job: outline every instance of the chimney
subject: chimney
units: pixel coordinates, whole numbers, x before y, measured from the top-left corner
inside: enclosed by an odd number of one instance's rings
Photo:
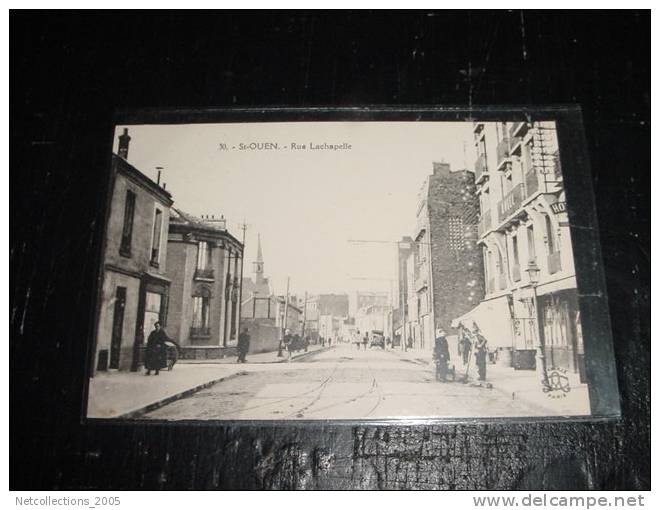
[[[435,175],[439,175],[448,176],[451,172],[449,164],[444,162],[433,162],[433,174]]]
[[[118,155],[124,159],[127,160],[129,145],[131,138],[128,134],[128,128],[123,128],[123,134],[119,136]]]

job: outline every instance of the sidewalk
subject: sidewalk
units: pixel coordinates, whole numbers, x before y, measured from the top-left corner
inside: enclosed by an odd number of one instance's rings
[[[288,353],[285,351],[282,352],[282,357],[277,357],[277,351],[263,353],[249,354],[246,357],[246,362],[251,364],[270,363],[276,363],[288,361]],[[176,367],[180,364],[236,364],[236,356],[216,359],[202,359],[198,360],[192,359],[182,359],[178,361]],[[313,353],[329,348],[318,345],[310,345],[307,352],[301,351],[292,354],[291,359],[296,359],[303,358]]]
[[[486,382],[481,384],[478,380],[477,370],[473,359],[468,372],[468,384],[483,385],[492,385],[492,389],[497,391],[514,400],[518,399],[539,410],[539,412],[549,416],[578,415],[590,415],[588,388],[587,384],[577,384],[572,380],[569,392],[558,391],[546,393],[542,389],[538,374],[532,370],[520,370],[495,364],[488,364]],[[389,351],[406,361],[431,368],[433,364],[430,352],[415,350],[404,351],[393,349]],[[451,364],[455,364],[457,378],[462,378],[465,373],[465,368],[461,361],[452,358]]]
[[[277,352],[248,355],[246,364],[238,364],[235,357],[218,360],[187,360],[178,362],[172,371],[162,370],[159,376],[146,376],[143,370],[136,372],[102,372],[90,379],[87,418],[134,418],[145,412],[161,407],[171,402],[185,397],[221,381],[245,374],[255,364],[278,363],[287,362],[286,352],[282,358],[277,358]],[[309,352],[300,352],[293,355],[291,359],[303,361],[307,356],[325,349],[320,346],[310,346]]]

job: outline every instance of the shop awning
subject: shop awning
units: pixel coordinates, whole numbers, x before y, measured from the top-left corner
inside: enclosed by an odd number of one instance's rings
[[[476,323],[484,336],[488,341],[489,349],[493,350],[499,347],[512,347],[512,330],[511,315],[506,295],[492,299],[483,301],[473,309],[459,317],[453,320],[451,325],[454,329],[461,323],[472,332]]]

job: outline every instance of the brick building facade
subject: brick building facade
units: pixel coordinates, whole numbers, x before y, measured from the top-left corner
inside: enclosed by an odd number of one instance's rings
[[[420,190],[417,214],[417,223],[413,238],[413,251],[399,251],[400,258],[408,257],[399,261],[399,268],[406,268],[407,298],[408,312],[404,326],[405,339],[416,348],[429,350],[433,348],[436,328],[443,328],[451,337],[455,332],[452,323],[453,319],[468,311],[483,298],[484,292],[482,255],[477,245],[478,201],[475,195],[474,173],[466,170],[452,171],[446,163],[433,163],[433,174],[428,177]]]

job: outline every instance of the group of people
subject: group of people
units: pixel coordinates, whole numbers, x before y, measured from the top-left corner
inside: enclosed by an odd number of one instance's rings
[[[462,323],[458,325],[458,353],[467,373],[470,361],[470,355],[474,353],[475,362],[477,367],[479,380],[486,381],[486,370],[488,355],[488,346],[487,341],[475,322],[472,333]],[[439,381],[446,381],[450,370],[449,365],[450,358],[449,347],[445,331],[439,328],[436,331],[435,343],[433,353],[433,359],[436,365],[436,376]]]

